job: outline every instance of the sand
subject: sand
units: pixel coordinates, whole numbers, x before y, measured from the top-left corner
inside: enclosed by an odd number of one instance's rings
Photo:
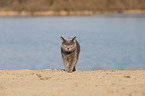
[[[85,11],[36,11],[32,13],[33,12],[24,11],[20,12],[16,11],[0,11],[0,16],[70,16],[68,15],[73,16],[81,16],[79,15],[83,16],[87,15],[100,14],[116,13],[145,13],[145,10],[122,10],[121,12],[117,10],[107,11],[109,10],[99,11],[89,11],[85,10],[87,11],[83,10]]]
[[[0,70],[0,96],[145,96],[145,70],[139,70],[131,71],[127,70],[123,71],[78,71],[71,73],[67,73],[61,70],[31,70],[25,69],[27,70]]]

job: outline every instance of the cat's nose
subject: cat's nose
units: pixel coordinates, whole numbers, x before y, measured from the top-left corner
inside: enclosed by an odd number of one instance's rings
[[[68,50],[70,49],[68,48],[67,48]]]

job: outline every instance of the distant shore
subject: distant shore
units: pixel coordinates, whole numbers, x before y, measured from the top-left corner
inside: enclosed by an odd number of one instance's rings
[[[117,71],[110,71],[101,70],[95,71],[76,71],[72,73],[68,73],[62,70],[32,70],[26,69],[24,70],[0,70],[0,96],[59,96],[109,96],[145,96],[145,70],[137,70],[131,71],[127,70]]]
[[[77,15],[75,16],[79,15],[77,16],[82,15],[87,15],[100,14],[115,13],[145,13],[145,10],[125,10],[121,11],[120,12],[118,11],[40,11],[30,12],[24,11],[20,12],[14,11],[0,11],[0,16],[70,16],[68,15],[72,16],[75,15],[73,16]]]

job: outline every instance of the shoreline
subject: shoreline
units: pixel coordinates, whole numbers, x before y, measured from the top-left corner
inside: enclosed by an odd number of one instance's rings
[[[76,71],[72,73],[68,73],[62,70],[54,69],[36,70],[32,70],[26,69],[18,70],[2,69],[4,70],[0,70],[0,96],[59,96],[97,96],[145,96],[145,70],[131,70],[133,71],[127,70],[122,70],[118,71],[112,70],[99,70],[93,71],[95,70],[80,71]]]
[[[60,12],[54,11],[42,11],[30,12],[24,11],[20,12],[14,11],[0,11],[0,16],[78,16],[85,15],[88,16],[86,15],[101,14],[107,14],[111,13],[109,14],[114,13],[145,13],[145,10],[124,10],[120,11],[120,12],[116,10],[112,11],[89,11],[85,10],[87,11],[68,11],[70,12],[64,11],[58,11]]]

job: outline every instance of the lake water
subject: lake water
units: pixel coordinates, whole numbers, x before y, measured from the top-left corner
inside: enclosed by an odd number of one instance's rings
[[[30,69],[34,70],[51,69],[64,69],[64,67],[60,52],[60,36],[67,37],[67,38],[77,36],[77,40],[78,40],[81,46],[81,50],[79,60],[76,66],[77,70],[145,70],[145,14],[101,14],[103,15],[81,16],[66,16],[58,17],[60,16],[37,17],[27,17],[23,16],[7,17],[0,17],[0,69]]]

